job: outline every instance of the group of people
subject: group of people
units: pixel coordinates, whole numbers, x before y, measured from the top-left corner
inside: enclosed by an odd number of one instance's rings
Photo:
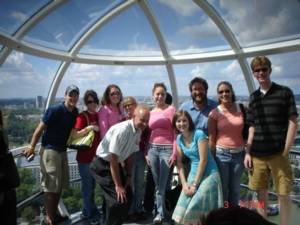
[[[154,181],[156,210],[153,219],[154,224],[161,224],[169,215],[166,208],[166,191],[169,187],[173,166],[177,166],[182,190],[171,218],[179,224],[200,224],[200,218],[213,210],[225,206],[234,207],[239,205],[240,179],[245,167],[249,170],[249,187],[258,193],[258,200],[266,206],[256,209],[265,218],[266,212],[269,177],[272,176],[275,189],[278,194],[280,205],[280,225],[288,225],[290,206],[289,194],[292,186],[292,172],[288,157],[297,129],[297,111],[293,94],[289,88],[272,82],[270,77],[272,69],[270,60],[264,56],[256,56],[251,63],[251,69],[260,87],[251,94],[248,108],[236,103],[234,89],[228,81],[222,81],[217,85],[217,94],[219,103],[207,98],[208,85],[205,79],[196,77],[189,82],[191,100],[182,104],[178,110],[166,102],[167,88],[163,83],[154,83],[152,94],[155,105],[151,111],[147,106],[137,103],[133,96],[123,99],[121,89],[116,85],[109,85],[103,95],[99,112],[99,100],[96,92],[92,90],[86,91],[83,98],[87,109],[79,114],[76,106],[79,96],[79,88],[73,85],[67,87],[63,104],[48,108],[34,133],[28,149],[23,153],[27,156],[33,154],[37,143],[42,135],[42,147],[40,151],[41,167],[41,185],[45,195],[46,218],[44,223],[54,225],[57,221],[57,208],[61,192],[68,184],[67,141],[70,135],[74,137],[85,136],[91,129],[96,133],[91,149],[77,152],[78,168],[82,179],[83,217],[89,220],[90,224],[99,224],[100,215],[94,200],[94,190],[96,182],[101,185],[104,197],[103,209],[106,225],[115,225],[122,224],[128,216],[141,220],[143,213],[143,194],[145,165],[147,165]],[[247,138],[243,135],[246,125],[249,126]]]

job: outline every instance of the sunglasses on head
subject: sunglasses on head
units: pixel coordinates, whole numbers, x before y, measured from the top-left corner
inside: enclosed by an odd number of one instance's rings
[[[254,73],[264,72],[267,72],[269,68],[265,67],[257,69],[256,70],[255,68]]]
[[[116,92],[118,91],[110,93],[110,96],[119,96],[120,94],[120,92]]]
[[[217,92],[220,94],[226,93],[226,94],[230,93],[230,90],[228,89],[226,90],[221,90]]]
[[[130,104],[124,104],[123,106],[124,108],[134,105],[133,103],[128,103]]]

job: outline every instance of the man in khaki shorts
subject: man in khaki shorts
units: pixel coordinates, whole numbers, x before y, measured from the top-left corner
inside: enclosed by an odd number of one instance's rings
[[[292,147],[297,130],[297,119],[298,115],[293,93],[288,87],[277,84],[271,81],[270,77],[272,70],[270,60],[264,56],[256,56],[251,63],[251,68],[253,73],[259,84],[259,89],[253,92],[250,97],[249,108],[247,114],[247,123],[250,124],[248,140],[247,141],[246,155],[244,161],[245,167],[250,170],[249,183],[250,189],[257,191],[259,204],[257,204],[257,210],[262,216],[267,217],[267,211],[268,187],[270,174],[273,180],[274,187],[278,195],[280,207],[280,225],[289,225],[290,199],[289,195],[292,188],[292,179],[293,179],[291,167],[288,156],[291,147]]]
[[[78,112],[76,106],[79,96],[79,91],[78,87],[71,85],[66,89],[63,103],[48,108],[44,114],[42,120],[35,130],[31,140],[30,147],[23,152],[27,157],[34,154],[34,149],[42,134],[42,147],[40,153],[41,179],[41,186],[44,193],[44,203],[46,211],[46,217],[44,224],[52,225],[57,223],[58,221],[57,209],[62,189],[68,187],[69,179],[69,173],[66,149],[67,150],[66,144],[70,133],[75,123]]]

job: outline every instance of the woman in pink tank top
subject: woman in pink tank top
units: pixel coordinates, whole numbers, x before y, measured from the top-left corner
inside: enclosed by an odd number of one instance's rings
[[[244,125],[244,116],[240,107],[240,105],[235,102],[235,94],[232,85],[226,81],[221,81],[217,87],[217,91],[219,103],[218,107],[212,110],[209,115],[208,125],[209,135],[209,144],[212,151],[215,156],[216,161],[220,171],[224,200],[224,204],[228,207],[237,206],[239,203],[240,183],[240,179],[244,170],[243,160],[245,155],[244,148],[245,142],[242,133]]]

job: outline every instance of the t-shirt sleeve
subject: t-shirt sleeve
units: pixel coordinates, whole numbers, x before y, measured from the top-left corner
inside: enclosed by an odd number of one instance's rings
[[[207,140],[208,138],[206,134],[201,130],[198,130],[198,128],[195,132],[195,139],[196,143],[198,143],[202,140]]]
[[[87,122],[85,117],[83,113],[81,113],[77,116],[76,121],[74,127],[75,129],[80,130],[86,127],[87,126]]]
[[[123,132],[118,132],[118,134],[116,135],[112,134],[112,136],[110,140],[109,148],[108,149],[110,153],[113,153],[117,155],[118,156],[120,156],[120,154],[122,150],[123,146],[125,146],[126,137],[123,135],[120,134]]]
[[[51,124],[52,121],[55,121],[55,113],[56,115],[55,111],[56,112],[55,108],[48,108],[45,112],[42,119],[42,122],[46,124],[47,125]]]
[[[212,119],[217,121],[218,117],[218,113],[216,109],[213,109],[209,114],[209,118],[213,118]]]
[[[298,114],[295,102],[294,95],[291,89],[287,88],[286,97],[287,111],[288,117],[294,116],[298,117]]]

